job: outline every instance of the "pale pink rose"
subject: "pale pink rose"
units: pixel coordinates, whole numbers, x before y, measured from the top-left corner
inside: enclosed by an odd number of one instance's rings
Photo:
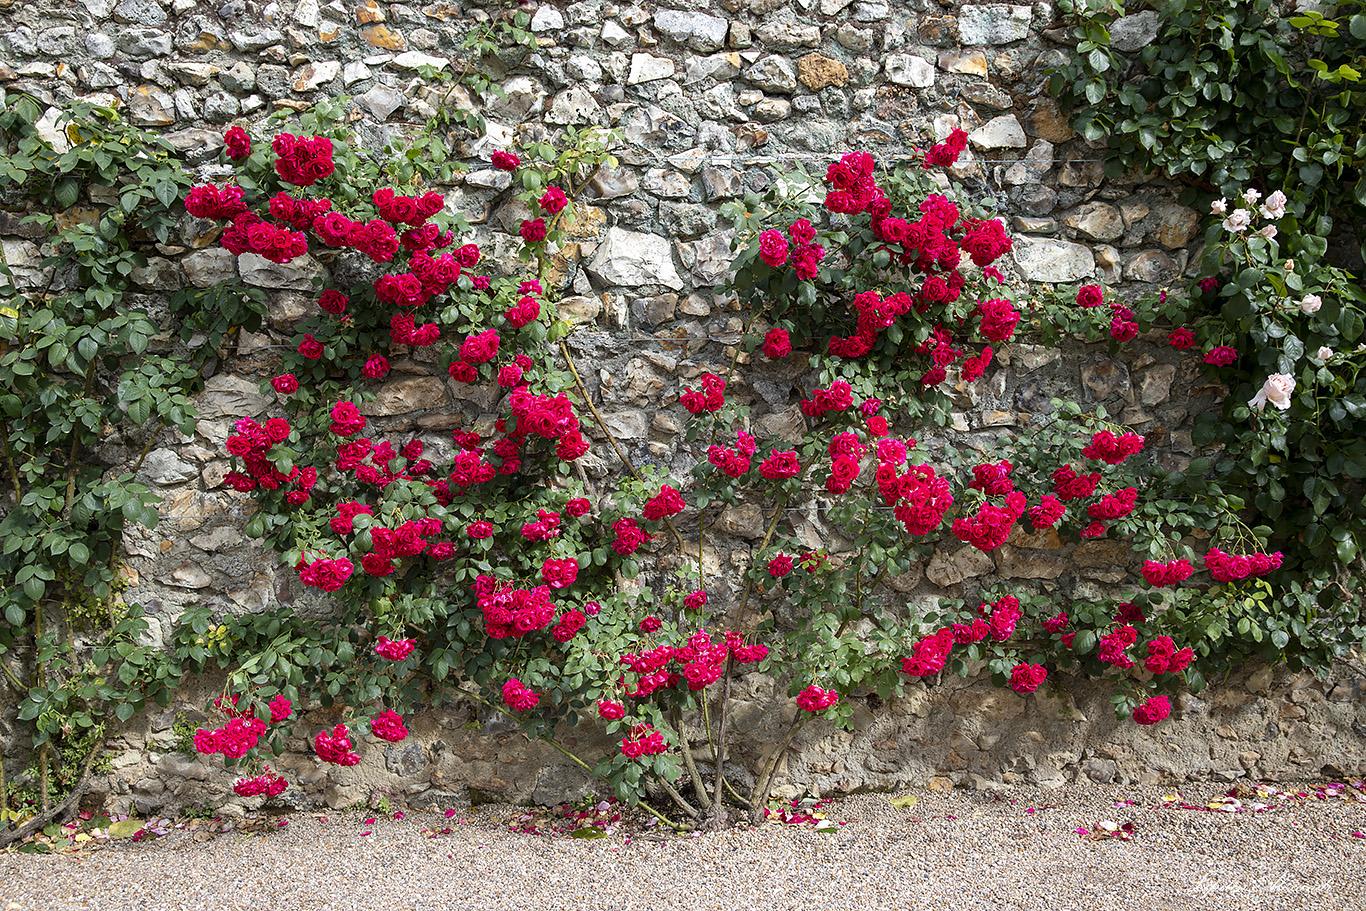
[[[1312,314],[1318,312],[1322,305],[1322,300],[1318,295],[1310,294],[1306,294],[1302,299],[1299,305],[1303,313],[1308,314]]]
[[[1259,210],[1263,217],[1274,220],[1276,220],[1284,216],[1286,212],[1285,208],[1287,201],[1285,194],[1281,191],[1277,190],[1267,197],[1266,202],[1261,206]]]
[[[1294,390],[1296,384],[1294,378],[1288,374],[1273,374],[1265,382],[1263,386],[1253,399],[1249,401],[1249,407],[1253,408],[1260,412],[1268,402],[1283,411],[1289,409],[1291,402],[1290,397]]]
[[[1242,196],[1247,205],[1250,206],[1254,205],[1261,197],[1261,193],[1254,189],[1249,189],[1244,191]]]
[[[1211,214],[1220,215],[1224,214],[1227,210],[1227,199],[1221,198],[1211,203]]]
[[[1316,358],[1321,361],[1327,361],[1332,357],[1334,353],[1332,348],[1327,346],[1323,346],[1317,351]]]
[[[1277,236],[1278,230],[1275,225],[1266,225],[1258,232],[1261,237],[1269,240],[1273,239]]]
[[[1229,231],[1235,233],[1240,233],[1247,229],[1251,222],[1251,214],[1249,210],[1240,208],[1234,210],[1223,222],[1225,228]]]

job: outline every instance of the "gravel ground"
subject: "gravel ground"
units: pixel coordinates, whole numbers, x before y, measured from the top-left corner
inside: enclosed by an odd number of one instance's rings
[[[263,909],[367,909],[778,909],[1044,909],[1313,909],[1317,911],[1366,911],[1366,836],[1366,802],[1351,791],[1322,797],[1322,784],[1303,786],[1307,799],[1243,797],[1244,812],[1181,809],[1164,800],[1173,790],[1091,787],[1048,792],[1014,790],[998,794],[918,791],[914,807],[893,807],[887,795],[863,795],[827,804],[818,811],[838,825],[828,832],[783,823],[691,836],[636,830],[590,840],[509,831],[525,810],[503,807],[462,810],[453,818],[425,810],[364,824],[372,814],[297,815],[267,834],[226,833],[199,841],[187,830],[142,843],[121,842],[54,855],[0,853],[0,911],[51,909]],[[1211,784],[1182,788],[1179,802],[1206,807],[1224,793]],[[1133,826],[1131,838],[1094,837],[1104,823]]]

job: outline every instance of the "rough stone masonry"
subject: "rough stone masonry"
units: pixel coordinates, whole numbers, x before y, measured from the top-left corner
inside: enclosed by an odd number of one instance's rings
[[[562,316],[577,325],[570,341],[609,426],[633,458],[685,476],[702,452],[682,441],[678,389],[727,363],[742,326],[732,301],[712,290],[728,270],[731,237],[718,206],[772,180],[771,163],[817,169],[852,148],[895,159],[963,127],[971,144],[953,175],[999,200],[1015,240],[1014,273],[1036,284],[1096,279],[1125,294],[1173,285],[1191,270],[1199,213],[1179,204],[1168,182],[1142,174],[1105,182],[1098,149],[1078,137],[1043,88],[1047,68],[1063,61],[1069,36],[1050,1],[1029,5],[869,0],[679,0],[677,7],[599,2],[525,4],[539,47],[527,55],[510,48],[488,63],[506,97],[482,101],[422,73],[454,74],[463,64],[462,39],[496,7],[462,0],[407,4],[373,0],[0,0],[0,87],[31,93],[50,108],[45,129],[58,146],[57,108],[78,97],[116,106],[135,123],[162,130],[206,180],[227,173],[217,162],[225,126],[345,97],[363,141],[376,151],[453,104],[485,115],[488,134],[464,141],[459,153],[473,160],[568,126],[613,125],[624,135],[618,166],[599,175],[557,265]],[[1063,697],[1001,692],[982,676],[928,687],[915,681],[899,699],[860,698],[852,733],[810,725],[781,763],[784,793],[837,793],[868,787],[1142,782],[1210,776],[1221,779],[1366,774],[1366,706],[1361,668],[1343,665],[1330,681],[1257,667],[1180,704],[1156,731],[1116,721],[1101,688],[1068,680]],[[198,400],[201,418],[192,437],[166,431],[141,471],[164,497],[160,528],[132,531],[127,544],[128,597],[148,608],[156,636],[165,636],[187,605],[206,603],[223,612],[257,611],[285,602],[316,611],[289,573],[243,536],[245,498],[224,488],[224,444],[232,419],[267,408],[259,386],[329,264],[309,256],[285,266],[216,248],[190,217],[133,278],[150,300],[171,289],[237,279],[271,292],[269,325],[242,335]],[[298,802],[344,806],[385,794],[416,802],[464,797],[554,802],[583,783],[570,767],[498,721],[451,708],[411,719],[414,737],[396,746],[361,737],[362,764],[352,769],[321,767],[302,738],[279,763]],[[1171,350],[1139,346],[1120,358],[1070,345],[1058,351],[1017,344],[988,383],[956,387],[955,445],[988,447],[998,434],[1022,431],[1056,394],[1102,405],[1157,443],[1170,465],[1193,457],[1188,417],[1219,394]],[[1085,598],[1125,580],[1123,543],[1063,544],[1055,534],[1017,535],[993,555],[951,545],[893,585],[913,608],[1005,578]],[[145,813],[221,802],[242,809],[222,766],[174,751],[177,713],[201,719],[211,687],[189,680],[176,706],[135,719],[97,789],[115,810]],[[493,393],[449,383],[429,363],[400,363],[367,412],[382,428],[418,434],[439,450],[456,414],[492,416]],[[446,193],[496,259],[509,262],[520,218],[505,174],[476,165]],[[754,369],[739,387],[763,432],[789,437],[800,432],[799,376],[783,365]],[[762,530],[753,511],[729,508],[718,520],[719,542],[703,557],[713,572],[746,567]],[[775,734],[795,710],[767,677],[743,677],[736,723]],[[22,285],[42,286],[42,249],[13,213],[0,213],[3,254]],[[1137,51],[1156,37],[1156,13],[1125,16],[1111,30],[1117,47]],[[843,539],[812,510],[799,532],[837,552]],[[112,467],[131,457],[116,437],[97,455]],[[606,483],[615,466],[589,459],[590,476]],[[0,713],[0,735],[15,731],[13,706]]]

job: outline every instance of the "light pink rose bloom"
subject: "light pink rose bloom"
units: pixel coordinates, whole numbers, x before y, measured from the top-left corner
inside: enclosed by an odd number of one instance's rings
[[[1312,314],[1318,312],[1322,305],[1322,300],[1318,295],[1310,294],[1306,294],[1302,299],[1299,306],[1303,313],[1308,314]]]
[[[1289,409],[1291,402],[1291,397],[1296,385],[1294,378],[1288,374],[1273,374],[1267,379],[1259,392],[1249,402],[1249,406],[1260,412],[1268,402],[1283,411]]]
[[[1240,208],[1234,210],[1223,222],[1225,228],[1231,232],[1236,233],[1240,233],[1247,229],[1251,222],[1251,214],[1249,210]]]
[[[1316,358],[1321,361],[1327,361],[1332,357],[1334,353],[1332,348],[1327,346],[1323,346],[1317,351]]]
[[[1277,190],[1267,197],[1266,201],[1260,208],[1260,213],[1265,217],[1269,219],[1276,220],[1284,216],[1286,212],[1285,208],[1287,201],[1285,194],[1281,191]]]

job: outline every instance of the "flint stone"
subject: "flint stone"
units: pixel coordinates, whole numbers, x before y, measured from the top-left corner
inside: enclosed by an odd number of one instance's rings
[[[816,47],[820,45],[820,30],[816,25],[800,24],[790,20],[779,20],[767,23],[756,30],[755,35],[766,47],[775,48]]]
[[[616,438],[624,440],[642,440],[647,438],[649,421],[644,411],[638,410],[627,410],[618,412],[604,413],[603,420],[608,429]]]
[[[1028,280],[1055,283],[1065,283],[1093,276],[1095,272],[1095,262],[1093,253],[1088,247],[1074,243],[1052,239],[1021,236],[1015,239],[1012,255],[1022,275]]]
[[[939,67],[951,73],[980,76],[984,77],[988,75],[988,67],[986,55],[981,52],[968,52],[946,51],[939,54],[938,63]]]
[[[561,319],[572,322],[590,322],[596,319],[601,312],[602,308],[601,302],[595,298],[586,296],[574,296],[561,299],[556,308],[557,316]]]
[[[1159,12],[1148,10],[1122,17],[1111,24],[1109,28],[1111,45],[1116,50],[1127,53],[1137,51],[1151,43],[1157,36],[1160,25]]]
[[[133,123],[144,126],[167,126],[176,122],[176,116],[174,102],[170,95],[150,85],[143,85],[134,89],[129,100],[129,109]]]
[[[531,20],[530,26],[532,33],[538,33],[563,29],[565,25],[563,15],[554,6],[544,5],[538,8]]]
[[[160,3],[155,0],[122,0],[113,10],[113,17],[120,22],[150,27],[155,27],[163,25],[168,17],[166,12]]]
[[[180,271],[174,262],[163,257],[149,257],[146,267],[135,268],[130,271],[129,278],[135,285],[148,290],[166,291],[178,289],[182,284]]]
[[[1028,142],[1023,128],[1014,114],[997,116],[969,134],[969,141],[979,149],[986,150],[1005,148],[1024,148]]]
[[[193,465],[182,460],[174,450],[163,448],[154,450],[148,454],[142,465],[140,474],[153,483],[164,486],[186,482],[198,476],[198,469]]]
[[[609,21],[604,24],[601,33],[601,38],[606,45],[615,48],[624,46],[632,41],[632,36],[614,21]]]
[[[229,33],[228,38],[232,45],[242,52],[258,52],[283,41],[282,33],[274,29],[266,29],[252,35],[242,31],[233,31]]]
[[[727,506],[717,520],[717,527],[721,532],[750,540],[760,539],[764,533],[764,515],[762,509],[755,505],[739,505],[737,506]]]
[[[577,52],[566,65],[566,70],[571,79],[581,82],[601,82],[602,76],[602,66],[592,57],[586,57]]]
[[[919,88],[927,88],[933,85],[935,80],[935,69],[933,64],[918,55],[889,55],[886,60],[886,72],[888,80],[896,84]]]
[[[212,577],[199,565],[192,562],[186,562],[172,572],[170,584],[178,587],[194,589],[203,589],[209,587],[213,581]]]
[[[301,68],[296,73],[293,87],[296,92],[305,92],[314,90],[327,85],[341,74],[341,64],[335,61],[323,61],[308,64]]]
[[[1114,206],[1106,203],[1094,202],[1080,206],[1064,219],[1064,224],[1079,231],[1084,236],[1097,241],[1109,241],[1117,239],[1124,234],[1124,225],[1120,211]]]
[[[379,389],[375,400],[358,406],[362,414],[369,416],[388,416],[443,407],[447,402],[445,384],[435,377],[410,377],[387,382]]]
[[[417,51],[409,51],[396,56],[391,62],[397,68],[407,70],[416,70],[420,67],[427,66],[439,71],[444,70],[449,64],[449,59],[442,57],[433,56]]]
[[[604,200],[627,196],[634,193],[639,188],[639,179],[635,171],[618,168],[605,168],[600,170],[590,185],[599,198]]]
[[[698,12],[686,12],[662,8],[653,15],[653,24],[656,30],[676,42],[688,44],[692,49],[705,53],[723,48],[729,26],[728,20]]]
[[[392,87],[377,84],[356,99],[358,105],[370,113],[379,121],[384,121],[397,110],[406,104],[406,98],[402,92]]]
[[[943,587],[957,584],[967,579],[995,571],[995,564],[991,556],[971,546],[967,546],[950,555],[937,551],[926,570],[926,578],[934,584]]]
[[[323,277],[324,271],[320,263],[307,253],[286,264],[275,263],[255,253],[242,253],[237,260],[242,280],[246,283],[265,288],[303,290],[311,290],[314,286],[314,279]]]
[[[616,226],[609,228],[603,241],[598,247],[587,266],[588,271],[605,284],[631,287],[655,284],[662,285],[676,291],[683,287],[683,283],[675,267],[669,241],[659,235],[634,232]]]
[[[589,91],[581,86],[574,86],[557,95],[545,117],[547,123],[559,125],[601,123],[603,116],[602,109]]]
[[[684,83],[690,85],[710,77],[719,80],[727,80],[739,74],[741,58],[734,52],[714,54],[702,57],[690,57],[687,62]]]
[[[1170,250],[1175,250],[1184,247],[1193,239],[1199,226],[1200,216],[1195,210],[1176,204],[1168,204],[1158,207],[1157,216],[1160,221],[1159,227],[1153,232],[1153,238],[1164,247]]]
[[[1161,283],[1173,281],[1179,276],[1179,270],[1175,261],[1167,254],[1157,251],[1149,251],[1137,255],[1125,266],[1124,275],[1127,279],[1153,283]]]
[[[718,232],[690,244],[685,243],[679,245],[685,265],[690,269],[693,277],[699,286],[717,285],[724,281],[729,272],[733,256],[730,245],[735,232],[728,230]]]
[[[759,60],[748,69],[745,74],[747,81],[765,91],[783,94],[791,94],[798,88],[797,75],[790,61],[784,57],[776,55],[770,55]]]
[[[628,85],[635,85],[650,81],[671,78],[675,75],[675,63],[672,59],[659,57],[646,53],[637,53],[632,55],[629,75],[627,81]]]
[[[998,4],[964,6],[959,10],[958,25],[961,44],[966,46],[1006,44],[1026,38],[1032,18],[1032,7]]]

